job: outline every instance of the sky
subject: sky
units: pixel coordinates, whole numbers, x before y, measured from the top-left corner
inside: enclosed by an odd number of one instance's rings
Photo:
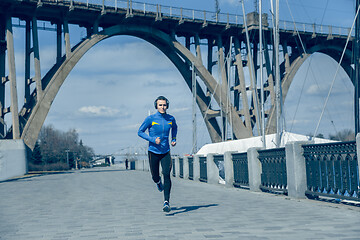
[[[192,148],[192,95],[181,75],[175,67],[162,52],[143,40],[129,36],[117,36],[103,41],[88,51],[71,72],[65,81],[55,99],[45,121],[45,125],[52,125],[57,129],[64,131],[76,129],[84,144],[93,148],[96,154],[117,154],[141,148],[146,149],[147,142],[137,136],[138,128],[149,113],[155,113],[153,103],[157,96],[162,95],[166,96],[170,102],[168,113],[176,117],[179,128],[176,147],[171,150],[174,154],[183,154],[190,153]],[[335,78],[336,62],[323,54],[315,53],[305,62],[296,75],[284,104],[284,130],[302,134],[314,133],[331,84],[334,79],[334,86],[318,131],[326,136],[345,129],[353,129],[353,87],[349,79],[341,68]],[[305,0],[280,0],[280,19],[290,21],[338,26],[350,28],[354,17],[355,2],[351,0],[319,0],[315,1]],[[56,56],[56,37],[54,32],[39,31],[42,77],[55,62]],[[16,68],[18,85],[19,107],[23,105],[24,53],[24,28],[14,28]],[[139,1],[144,2],[193,9],[215,11],[215,1],[207,0],[163,0]],[[197,143],[198,147],[211,142],[200,113],[197,108]],[[218,0],[221,13],[242,14],[241,4],[235,0]],[[72,45],[76,44],[85,34],[85,30],[71,25],[70,36]],[[245,13],[255,11],[254,1],[245,1]],[[270,14],[269,1],[263,1],[263,12]],[[10,126],[12,121],[6,119]]]

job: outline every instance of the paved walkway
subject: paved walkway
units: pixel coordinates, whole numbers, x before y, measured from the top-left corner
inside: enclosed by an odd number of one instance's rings
[[[360,207],[348,205],[308,200],[294,200],[284,196],[265,193],[256,193],[241,189],[229,188],[174,178],[171,205],[173,209],[169,214],[162,212],[162,196],[151,181],[150,172],[128,171],[113,167],[109,168],[93,169],[67,173],[36,176],[0,183],[0,239],[28,240],[51,239],[57,240],[76,239],[168,239],[172,240],[181,239],[327,239],[360,239]]]

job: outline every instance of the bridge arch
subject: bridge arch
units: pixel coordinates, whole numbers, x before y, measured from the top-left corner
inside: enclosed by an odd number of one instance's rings
[[[217,83],[213,77],[196,57],[185,47],[169,35],[157,29],[147,26],[143,26],[128,24],[124,25],[118,25],[110,27],[81,41],[72,51],[70,55],[56,68],[40,98],[33,108],[29,117],[23,129],[21,137],[29,148],[33,149],[42,126],[53,102],[60,88],[70,72],[88,50],[101,41],[116,35],[128,35],[138,37],[152,44],[163,52],[177,68],[190,88],[191,88],[191,63],[194,63],[196,73],[203,81],[213,95],[218,104],[223,107],[219,96],[225,96],[225,90],[219,87],[216,87]],[[233,107],[231,107],[233,117],[234,133],[238,138],[250,137],[253,134],[245,128],[243,123]],[[210,135],[213,142],[217,142],[221,140],[221,131],[215,118],[211,119],[204,119]],[[200,87],[197,87],[197,103],[203,115],[205,115],[209,101]]]
[[[322,53],[330,57],[338,63],[340,62],[343,49],[337,45],[327,44],[320,44],[312,47],[306,50],[306,53],[298,54],[291,57],[290,61],[290,65],[289,69],[285,69],[285,61],[282,65],[283,72],[281,81],[282,91],[282,103],[284,103],[288,92],[296,74],[304,62],[313,54],[317,52]],[[343,59],[340,65],[344,70],[351,80],[352,69],[351,64],[352,52],[348,47],[345,51]],[[267,134],[276,132],[276,125],[275,106],[272,106],[269,116],[266,131]]]

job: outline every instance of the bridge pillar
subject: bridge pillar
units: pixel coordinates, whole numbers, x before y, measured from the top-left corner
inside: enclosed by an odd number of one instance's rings
[[[9,72],[10,90],[10,94],[11,102],[10,109],[12,116],[12,129],[13,139],[19,139],[20,137],[19,121],[18,106],[18,99],[17,92],[16,79],[15,60],[14,45],[13,34],[12,23],[12,19],[9,15],[6,20],[6,40],[7,50],[8,60]]]
[[[179,157],[175,157],[175,177],[180,177],[180,162]]]
[[[225,113],[225,116],[222,115],[222,126],[221,124],[222,141],[228,140],[225,131],[227,122],[225,117],[228,113],[228,109],[227,104],[223,104],[226,103],[228,98],[227,93],[227,76],[225,67],[224,52],[221,35],[220,37],[219,35],[217,39],[218,57],[218,69],[220,77],[221,78],[217,80],[222,82],[223,83],[218,83],[221,89],[221,93],[225,93],[219,96],[220,99],[219,104],[221,113]]]
[[[28,19],[26,20],[25,33],[25,80],[24,86],[25,88],[25,93],[24,100],[27,105],[30,101],[30,86],[31,82],[30,71],[30,65],[31,45],[31,29],[30,20]]]
[[[64,28],[64,32],[65,46],[66,54],[66,58],[69,58],[71,53],[70,36],[69,32],[68,21],[65,19],[63,24]]]
[[[57,34],[57,56],[56,60],[57,64],[59,64],[61,60],[62,56],[62,33],[61,24],[59,23],[58,22],[56,26]]]
[[[218,184],[219,182],[219,170],[217,166],[214,161],[214,154],[210,153],[208,154],[207,155],[206,161],[207,171],[207,183],[212,184]]]
[[[34,17],[32,21],[32,26],[33,46],[34,60],[35,74],[35,78],[37,97],[37,101],[39,101],[42,96],[43,93],[42,88],[41,77],[40,60],[39,47],[38,34],[37,23],[37,19]]]
[[[289,72],[290,66],[290,61],[288,51],[287,40],[285,40],[282,46],[283,50],[284,57],[285,67],[285,72]]]
[[[258,158],[258,150],[264,149],[255,147],[254,148],[250,148],[247,150],[248,166],[249,182],[249,186],[251,191],[260,192],[261,181],[262,167],[260,160]]]
[[[5,38],[6,34],[6,19],[4,16],[0,16],[0,134],[2,139],[5,135],[5,124],[4,117],[5,97],[5,86],[3,82],[4,82],[6,72],[5,68],[6,60],[6,42]]]
[[[199,183],[200,179],[200,156],[202,155],[194,155],[193,160],[193,179],[194,181],[198,181]]]
[[[196,56],[198,61],[202,63],[202,58],[201,54],[200,41],[199,36],[197,33],[194,38],[195,42]]]
[[[234,153],[234,151],[228,151],[224,153],[224,159],[225,177],[225,181],[226,187],[233,187],[234,179],[234,170],[232,157],[232,153]]]
[[[208,40],[208,44],[206,45],[208,45],[207,58],[207,69],[210,74],[212,74],[212,68],[214,64],[212,57],[213,53],[213,39],[209,38]],[[210,92],[207,92],[207,94],[210,94]]]
[[[306,172],[306,168],[305,159],[303,155],[303,150],[302,145],[311,143],[307,141],[302,142],[300,141],[298,142],[291,142],[285,145],[286,157],[287,184],[288,188],[288,196],[294,198],[301,199],[306,198],[305,193],[307,187]]]
[[[273,74],[273,70],[271,66],[270,56],[269,51],[268,44],[266,44],[262,47],[264,47],[264,52],[265,66],[268,78],[267,83],[268,83],[268,87],[264,88],[264,90],[270,92],[271,105],[273,106],[275,103],[275,98],[274,83]],[[265,36],[264,36],[265,38],[267,37]],[[273,133],[272,131],[271,133]]]
[[[26,154],[27,152],[26,147],[23,140],[1,140],[0,143],[0,181],[4,181],[13,177],[21,176],[27,173],[27,158]]]
[[[240,42],[238,38],[235,38],[234,42],[235,48],[235,57],[236,63],[235,61],[237,72],[239,85],[234,87],[234,90],[238,90],[239,91],[241,95],[243,108],[242,109],[242,115],[244,115],[246,128],[250,131],[252,131],[252,128],[250,118],[249,107],[247,94],[246,90],[245,77],[243,68],[243,64],[241,54]],[[238,111],[241,109],[235,109]]]
[[[189,178],[189,163],[188,158],[189,157],[185,156],[183,158],[183,179],[184,179],[188,180]]]

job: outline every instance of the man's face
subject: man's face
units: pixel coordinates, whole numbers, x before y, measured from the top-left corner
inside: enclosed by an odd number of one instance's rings
[[[158,100],[157,103],[157,109],[160,113],[164,114],[162,113],[166,113],[167,107],[166,100]]]

